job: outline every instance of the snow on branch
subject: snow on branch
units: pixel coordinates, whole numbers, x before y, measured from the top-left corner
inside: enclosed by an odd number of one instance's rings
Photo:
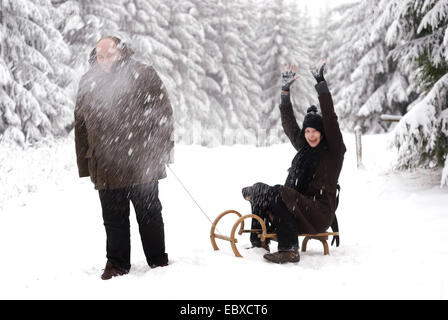
[[[448,96],[448,73],[440,79],[426,95],[423,95],[409,107],[410,111],[406,114],[398,124],[394,131],[395,144],[398,148],[398,167],[405,168],[411,168],[419,166],[429,167],[433,167],[437,165],[437,158],[434,150],[437,142],[445,136],[447,132],[448,112],[442,108],[446,108],[446,103]],[[444,173],[441,183],[446,183],[447,163],[445,159]],[[447,154],[444,155],[446,160]]]
[[[428,27],[428,26],[432,28],[437,28],[440,22],[441,22],[447,17],[448,13],[448,0],[439,0],[435,3],[434,7],[429,10],[424,16],[417,30],[417,33],[419,33],[424,29]],[[426,6],[425,5],[422,9],[423,12],[426,8]]]

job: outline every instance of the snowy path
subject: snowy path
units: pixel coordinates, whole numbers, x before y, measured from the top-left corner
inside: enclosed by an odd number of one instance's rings
[[[151,270],[146,264],[141,246],[134,214],[131,211],[132,257],[133,266],[129,275],[109,281],[101,281],[99,277],[105,263],[105,235],[98,196],[88,179],[78,179],[74,155],[74,145],[70,139],[26,152],[0,145],[0,189],[0,248],[0,299],[19,298],[44,298],[201,299],[292,299],[329,298],[448,298],[448,277],[446,273],[448,258],[448,189],[439,189],[440,172],[427,170],[410,173],[397,173],[389,170],[394,158],[393,151],[387,150],[385,135],[363,137],[365,170],[356,170],[353,135],[346,134],[344,138],[349,149],[340,181],[342,188],[338,217],[341,231],[341,247],[330,249],[331,256],[323,256],[320,243],[311,241],[307,253],[302,254],[299,265],[275,265],[264,262],[262,249],[243,250],[245,259],[234,258],[228,242],[218,241],[221,251],[214,252],[209,241],[210,224],[170,173],[159,185],[165,223],[167,250],[171,263],[168,267]],[[249,214],[250,206],[241,198],[241,188],[259,181],[271,184],[283,183],[294,151],[289,144],[264,148],[246,146],[224,147],[209,149],[196,146],[177,146],[173,168],[212,220],[225,209],[234,209]]]

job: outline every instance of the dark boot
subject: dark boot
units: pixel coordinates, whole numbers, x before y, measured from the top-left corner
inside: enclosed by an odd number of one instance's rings
[[[269,247],[270,241],[271,240],[267,239],[263,243],[258,236],[262,233],[259,231],[257,232],[252,232],[250,235],[250,239],[252,246],[252,248],[262,248],[270,252]],[[260,230],[262,229],[261,225],[258,220],[253,218],[251,222],[251,229],[254,230]]]
[[[107,261],[103,274],[101,275],[101,279],[104,280],[108,280],[116,276],[120,276],[124,275],[128,273],[128,271],[119,269],[113,266],[113,264],[109,261]]]
[[[281,251],[273,253],[265,254],[264,257],[267,260],[271,262],[281,264],[290,262],[295,263],[299,262],[300,260],[300,256],[298,250],[293,250],[295,251]]]
[[[150,265],[149,263],[150,268],[155,269],[153,268],[162,267],[168,266],[168,261],[167,259],[165,263],[165,261],[156,262],[158,263],[152,262]]]
[[[265,242],[258,241],[260,242],[252,242],[252,247],[248,249],[257,248],[262,248],[269,252],[270,252],[269,242],[265,241]]]

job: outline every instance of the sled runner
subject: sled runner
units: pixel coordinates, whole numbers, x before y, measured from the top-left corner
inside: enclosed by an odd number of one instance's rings
[[[238,211],[232,210],[227,210],[220,214],[214,221],[211,228],[210,238],[214,250],[219,250],[215,239],[219,239],[229,241],[235,256],[242,257],[236,245],[238,242],[237,235],[241,235],[245,233],[259,233],[258,236],[263,243],[267,238],[277,242],[277,235],[274,233],[267,233],[266,225],[261,217],[254,214],[250,214],[242,216]],[[309,240],[319,240],[322,244],[324,248],[324,255],[329,255],[329,246],[327,242],[329,235],[338,236],[340,232],[322,232],[324,233],[312,234],[299,234],[298,237],[303,236],[304,237],[301,248],[302,253],[307,251],[307,245]],[[217,225],[222,218],[229,214],[235,214],[239,217],[234,224],[231,231],[230,236],[221,235],[216,233],[216,229]],[[244,220],[255,218],[260,224],[263,229],[244,229]]]

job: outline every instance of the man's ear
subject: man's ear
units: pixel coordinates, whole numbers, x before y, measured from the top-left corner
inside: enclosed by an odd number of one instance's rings
[[[120,59],[126,59],[133,55],[134,55],[135,52],[125,43],[121,42],[117,47],[120,53]]]

